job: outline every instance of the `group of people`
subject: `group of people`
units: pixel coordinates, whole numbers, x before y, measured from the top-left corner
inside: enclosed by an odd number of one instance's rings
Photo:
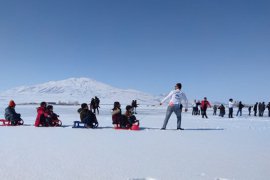
[[[268,115],[270,118],[270,101],[267,106],[265,103],[266,102],[259,103],[257,102],[254,106],[250,106],[244,105],[241,101],[237,102],[239,103],[233,102],[233,99],[229,99],[228,106],[229,113],[228,116],[229,118],[233,118],[233,111],[234,107],[237,107],[238,109],[236,115],[237,116],[242,116],[242,111],[244,107],[247,107],[249,112],[249,116],[251,115],[251,111],[253,107],[254,115],[255,116],[257,116],[257,111],[258,113],[259,111],[258,115],[261,117],[263,116],[266,109],[267,107],[268,111]],[[211,107],[210,103],[208,102],[206,96],[201,102],[196,100],[194,100],[194,102],[192,105],[192,115],[202,115],[202,118],[206,117],[207,118],[208,118],[206,112],[208,107]],[[217,110],[219,110],[219,116],[224,117],[224,116],[226,113],[226,109],[223,103],[219,105],[215,104],[214,106],[213,104],[213,115],[216,116],[217,114]]]
[[[96,96],[95,97],[91,99],[90,105],[90,109],[93,110],[93,113],[96,114],[96,111],[99,115],[99,111],[100,105],[99,107],[100,103],[100,99]]]
[[[46,127],[51,126],[61,126],[62,124],[59,119],[58,120],[59,115],[55,114],[53,110],[53,106],[51,105],[47,105],[47,103],[45,102],[41,102],[40,105],[41,106],[37,108],[37,115],[34,126],[37,127],[42,126]]]
[[[254,116],[257,116],[257,112],[260,112],[258,113],[259,117],[263,117],[264,115],[264,113],[267,107],[268,111],[268,115],[270,118],[270,101],[266,106],[265,102],[259,102],[261,103],[256,102],[254,106],[253,105]],[[250,107],[249,108],[249,114],[250,116],[252,106]]]
[[[270,117],[270,101],[266,106],[264,102],[260,103],[256,102],[254,106],[246,105],[243,104],[242,101],[238,101],[240,102],[238,103],[233,102],[233,99],[230,99],[228,104],[229,110],[229,118],[233,118],[233,108],[236,107],[238,108],[236,115],[237,116],[242,116],[242,111],[244,107],[247,107],[248,109],[249,114],[247,115],[251,116],[251,112],[253,107],[254,115],[255,116],[257,116],[257,112],[260,112],[258,113],[260,117],[263,117],[264,113],[267,107],[268,111],[268,117]],[[213,112],[214,111],[213,115],[216,115],[216,110],[219,109],[220,111],[220,112],[219,116],[223,117],[224,116],[226,112],[225,111],[225,107],[222,103],[219,107],[216,104],[213,108]]]
[[[114,106],[112,110],[112,123],[115,127],[124,128],[130,128],[135,124],[139,124],[139,120],[137,120],[136,116],[134,114],[134,109],[131,104],[126,106],[126,110],[124,114],[122,114],[121,106],[120,102],[114,102]]]
[[[167,109],[163,125],[161,130],[165,130],[168,122],[173,112],[176,114],[177,120],[177,130],[184,130],[181,126],[182,117],[181,116],[183,105],[186,113],[188,110],[188,101],[186,95],[181,91],[182,87],[182,83],[177,83],[175,86],[175,90],[171,91],[160,103],[161,106],[166,100],[170,99]],[[136,109],[138,105],[136,100],[133,100],[131,104],[126,106],[126,110],[124,114],[122,114],[121,105],[119,102],[114,102],[114,106],[112,110],[112,123],[115,127],[124,128],[129,128],[135,124],[139,124],[139,122],[134,114],[136,114]],[[96,97],[91,99],[90,107],[85,103],[81,104],[81,108],[78,109],[78,113],[80,114],[80,120],[87,125],[88,128],[94,128],[98,127],[98,122],[96,116],[96,110],[99,114],[99,109],[98,111],[100,100]],[[58,115],[53,112],[53,105],[48,105],[43,101],[37,109],[37,115],[35,123],[35,127],[44,126],[55,126],[58,120]],[[207,109],[212,107],[206,97],[201,101],[196,101],[195,99],[192,105],[192,115],[202,115],[202,118],[208,118],[207,113]],[[11,125],[18,125],[22,119],[20,114],[16,113],[15,109],[16,103],[12,100],[11,100],[8,107],[5,110],[5,119],[11,121]],[[252,107],[252,106],[245,106],[241,101],[237,104],[232,100],[234,99],[229,99],[228,107],[229,109],[229,118],[233,118],[233,108],[238,106],[238,110],[235,116],[242,115],[242,110],[244,107],[248,107],[250,116]],[[265,109],[268,108],[268,115],[270,118],[270,101],[267,106],[264,102],[261,103],[256,103],[253,108],[255,117],[257,114],[257,109],[259,112],[259,116],[263,116]],[[216,115],[218,108],[220,111],[219,116],[224,117],[225,113],[225,107],[222,103],[221,105],[213,105],[213,115]]]
[[[202,102],[194,100],[194,103],[192,105],[192,115],[200,115],[201,113],[202,117],[203,118],[208,118],[207,113],[207,109],[210,108],[211,108],[211,104],[210,103],[207,99],[207,97],[203,97],[205,98],[201,101]]]

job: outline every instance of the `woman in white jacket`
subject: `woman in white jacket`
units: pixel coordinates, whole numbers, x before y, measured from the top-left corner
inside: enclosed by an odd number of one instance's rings
[[[163,99],[160,104],[161,105],[168,99],[170,98],[169,104],[167,110],[166,115],[163,126],[162,126],[161,130],[165,130],[169,119],[173,111],[176,114],[177,118],[177,130],[183,130],[185,129],[181,128],[181,113],[180,106],[182,101],[184,101],[184,105],[186,113],[188,109],[188,101],[185,94],[181,91],[182,86],[181,83],[177,83],[175,86],[175,90],[171,91],[168,96]]]

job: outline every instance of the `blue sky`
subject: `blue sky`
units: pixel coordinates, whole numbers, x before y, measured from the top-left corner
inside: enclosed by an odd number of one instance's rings
[[[22,85],[29,85],[46,82],[52,80],[60,80],[72,77],[88,77],[121,88],[131,88],[154,94],[166,93],[173,89],[176,82],[182,82],[184,91],[190,99],[207,97],[211,100],[226,101],[231,97],[245,102],[264,101],[270,101],[270,83],[269,79],[270,57],[270,1],[251,0],[187,0],[183,1],[153,0],[109,0],[105,1],[99,0],[24,0],[2,0],[0,8],[0,91]]]

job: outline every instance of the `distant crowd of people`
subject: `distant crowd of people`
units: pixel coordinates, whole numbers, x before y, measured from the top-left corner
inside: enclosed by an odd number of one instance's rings
[[[268,117],[270,117],[270,101],[266,106],[265,102],[259,102],[261,103],[256,102],[254,106],[246,105],[244,105],[241,101],[237,102],[239,103],[233,102],[233,99],[229,99],[228,105],[228,109],[229,111],[228,116],[229,118],[233,118],[233,111],[234,107],[238,108],[236,115],[237,116],[242,116],[242,111],[244,107],[248,108],[248,115],[251,116],[251,112],[253,108],[254,114],[254,116],[257,116],[257,112],[259,117],[263,117],[266,109],[268,109]],[[206,117],[207,118],[208,118],[206,112],[208,107],[212,108],[211,107],[210,103],[208,102],[206,97],[201,101],[194,100],[194,102],[192,105],[192,115],[202,115],[202,118]],[[213,115],[216,116],[217,114],[218,109],[219,111],[219,116],[224,117],[226,113],[226,109],[223,103],[219,105],[215,104],[214,106],[213,104]]]

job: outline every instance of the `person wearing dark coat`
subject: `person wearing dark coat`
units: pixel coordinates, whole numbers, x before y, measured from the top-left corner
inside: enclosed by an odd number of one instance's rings
[[[21,115],[18,113],[16,113],[15,108],[16,105],[14,101],[12,99],[9,103],[9,105],[5,110],[5,119],[11,121],[11,124],[14,125],[18,125],[21,119]]]
[[[260,112],[260,116],[263,117],[264,113],[264,112],[266,108],[265,102],[263,102],[262,101],[261,106],[260,110],[261,108]]]
[[[126,109],[125,115],[129,123],[130,128],[133,124],[139,124],[139,119],[138,121],[135,115],[133,115],[133,107],[129,105],[128,106],[127,104]]]
[[[251,113],[252,106],[250,106],[248,107],[249,115],[250,117]]]
[[[213,107],[213,115],[216,116],[216,114],[218,107],[219,106],[215,105]]]
[[[253,108],[254,114],[254,116],[257,116],[258,104],[258,102],[256,102]]]
[[[268,112],[268,117],[270,117],[270,101],[267,106]]]
[[[262,112],[261,114],[262,110],[262,104],[261,101],[258,105],[259,117],[261,117],[261,116]]]
[[[224,117],[225,113],[225,107],[222,103],[218,108],[220,111],[220,112],[219,116]]]
[[[96,128],[98,126],[98,122],[96,117],[94,113],[90,110],[89,109],[87,104],[86,103],[82,103],[84,104],[81,104],[81,108],[77,110],[80,115],[81,122],[85,123],[88,129],[89,128]]]
[[[45,111],[48,115],[45,121],[46,124],[44,125],[49,126],[55,126],[55,125],[54,121],[56,120],[60,120],[58,119],[59,115],[58,116],[55,112],[54,114],[53,107],[52,105],[48,105]]]
[[[93,110],[95,114],[96,106],[95,100],[96,99],[92,98],[90,104],[90,111],[92,111]]]
[[[130,124],[127,117],[126,116],[122,114],[121,108],[121,104],[117,101],[115,103],[114,101],[114,106],[112,110],[112,123],[114,126],[115,127],[119,127],[120,125],[120,128],[129,128],[130,126]]]
[[[244,106],[240,100],[238,107],[238,110],[236,116],[238,116],[239,112],[241,117],[242,115],[242,110]]]
[[[133,100],[131,105],[133,109],[135,114],[137,114],[136,108],[138,107],[137,100]]]
[[[99,114],[99,110],[100,106],[99,107],[100,101],[100,99],[96,96],[95,95],[94,104],[95,102],[95,107],[96,109],[94,109],[94,114],[95,112],[95,110],[97,110],[98,115]]]

